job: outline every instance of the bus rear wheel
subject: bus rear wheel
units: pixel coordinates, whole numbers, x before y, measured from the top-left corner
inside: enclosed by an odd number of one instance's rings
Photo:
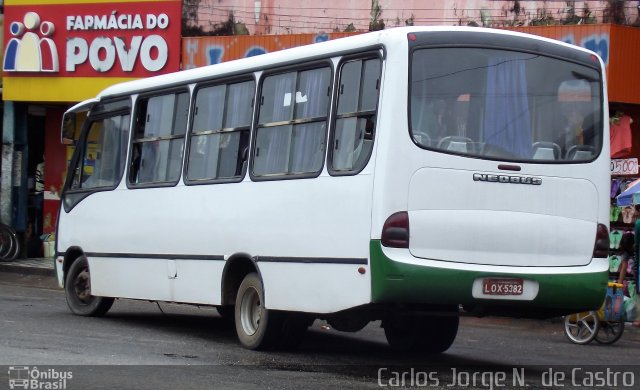
[[[236,330],[240,343],[245,347],[249,349],[256,350],[266,349],[273,346],[280,336],[281,324],[279,313],[267,309],[264,305],[264,291],[262,282],[257,273],[250,273],[243,280],[239,287],[236,299],[235,312],[235,324]]]
[[[77,315],[86,316],[101,316],[107,313],[113,304],[114,298],[100,297],[91,295],[91,282],[88,261],[83,255],[71,264],[65,282],[65,294],[67,303],[72,312]]]
[[[459,323],[459,318],[457,315],[445,316],[420,316],[410,313],[403,315],[397,315],[391,316],[383,321],[383,326],[386,338],[389,344],[393,349],[404,352],[427,353],[425,354],[440,353],[446,351],[453,343],[457,334]]]

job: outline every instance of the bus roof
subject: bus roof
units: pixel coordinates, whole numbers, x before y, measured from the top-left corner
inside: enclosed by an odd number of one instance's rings
[[[424,32],[463,31],[487,34],[496,34],[527,37],[578,49],[591,53],[589,50],[559,41],[539,36],[512,31],[477,27],[453,26],[416,26],[412,27],[400,27],[356,35],[313,44],[286,49],[248,58],[244,58],[212,65],[155,76],[117,84],[108,87],[98,94],[98,99],[121,96],[193,83],[208,79],[255,71],[282,65],[303,59],[309,60],[318,59],[349,52],[358,49],[373,49],[390,41],[399,39],[412,32]]]

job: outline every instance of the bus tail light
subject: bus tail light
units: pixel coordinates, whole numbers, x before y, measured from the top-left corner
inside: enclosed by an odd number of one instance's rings
[[[387,247],[402,248],[409,248],[409,222],[408,213],[403,211],[404,212],[397,212],[388,217],[383,226],[381,238],[382,245]]]
[[[610,243],[609,238],[609,233],[607,227],[603,224],[598,224],[593,254],[593,258],[607,258],[609,254],[609,247]]]

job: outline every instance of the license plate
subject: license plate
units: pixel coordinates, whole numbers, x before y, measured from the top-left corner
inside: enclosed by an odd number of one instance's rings
[[[523,295],[523,279],[504,279],[490,278],[488,279],[484,279],[483,284],[483,293],[486,295]]]

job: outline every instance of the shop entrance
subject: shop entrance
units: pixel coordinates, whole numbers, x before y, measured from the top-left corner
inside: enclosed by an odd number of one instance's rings
[[[30,257],[42,257],[42,242],[40,237],[43,233],[44,177],[45,114],[46,114],[45,108],[30,106],[28,111],[27,122],[27,130],[28,158],[26,166],[27,170],[27,226],[25,232],[24,242],[25,246],[23,255]]]

